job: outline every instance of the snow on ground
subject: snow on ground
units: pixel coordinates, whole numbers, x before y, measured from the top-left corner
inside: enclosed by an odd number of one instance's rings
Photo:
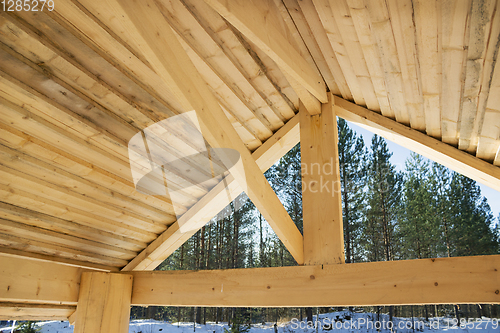
[[[316,327],[307,327],[306,323],[293,319],[289,322],[277,324],[277,333],[332,333],[337,332],[341,333],[354,332],[364,333],[373,332],[390,332],[389,315],[381,315],[377,321],[377,315],[370,313],[351,313],[345,312],[335,312],[319,315],[319,320],[313,319],[318,323]],[[393,332],[412,333],[448,332],[452,333],[481,332],[485,333],[500,332],[499,320],[486,318],[472,319],[467,323],[464,318],[461,323],[452,318],[430,318],[428,322],[418,318],[414,319],[394,317],[393,322]],[[192,323],[173,323],[150,320],[133,320],[130,324],[129,333],[224,333],[224,329],[229,329],[226,323],[208,323],[204,325],[197,324],[195,328]],[[68,322],[54,321],[41,322],[41,333],[73,333],[73,328]],[[253,324],[248,333],[275,333],[274,322],[264,324]],[[0,328],[1,333],[10,332],[10,328]],[[415,330],[411,329],[413,324]]]

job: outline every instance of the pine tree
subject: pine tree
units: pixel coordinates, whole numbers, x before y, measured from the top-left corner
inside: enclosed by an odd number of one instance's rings
[[[366,215],[364,223],[364,239],[367,258],[370,261],[393,260],[398,256],[398,251],[397,224],[399,216],[402,175],[398,173],[390,161],[392,154],[388,149],[387,144],[384,139],[376,135],[372,139],[371,150],[368,163],[368,177],[367,206]]]
[[[347,122],[339,117],[338,122],[338,141],[339,163],[341,186],[345,248],[346,262],[349,263],[361,260],[361,252],[357,247],[360,242],[362,234],[362,228],[363,208],[365,200],[365,195],[364,191],[366,170],[365,162],[366,158],[366,150],[363,139],[347,126]]]

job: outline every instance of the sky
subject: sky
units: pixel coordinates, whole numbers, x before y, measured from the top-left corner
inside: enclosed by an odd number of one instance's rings
[[[393,154],[391,158],[391,162],[395,165],[398,170],[404,170],[405,163],[406,159],[410,156],[411,151],[391,141],[387,141],[389,149]],[[478,183],[481,189],[481,194],[486,197],[491,208],[495,218],[499,218],[500,208],[500,192],[493,189],[484,184]],[[366,146],[370,147],[372,138],[374,134],[371,132],[352,123],[348,122],[349,126],[356,132],[362,135]]]

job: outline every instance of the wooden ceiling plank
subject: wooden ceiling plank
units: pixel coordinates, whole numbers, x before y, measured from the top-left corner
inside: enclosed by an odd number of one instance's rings
[[[329,43],[334,51],[336,57],[348,85],[349,89],[356,104],[366,105],[363,93],[360,84],[350,60],[345,46],[340,35],[337,25],[334,19],[331,7],[328,0],[312,0],[328,37]]]
[[[436,0],[418,0],[413,2],[414,18],[416,30],[416,38],[418,53],[418,60],[420,67],[422,91],[424,103],[424,107],[426,127],[426,133],[435,138],[441,138],[441,85],[441,65],[439,45],[440,41],[438,38],[439,34],[438,25],[440,11]]]
[[[0,123],[0,140],[1,144],[44,162],[55,166],[93,183],[102,185],[110,190],[154,207],[162,211],[167,211],[171,210],[171,204],[154,196],[148,196],[136,191],[133,183],[110,173],[96,166],[64,152],[33,137]]]
[[[56,244],[44,242],[27,237],[20,237],[9,234],[1,233],[0,231],[0,246],[6,246],[6,247],[24,251],[38,253],[52,256],[78,260],[79,261],[86,261],[108,266],[123,267],[127,262],[127,260],[103,255],[88,251],[75,249],[60,245],[61,244]]]
[[[138,270],[153,270],[163,262],[171,254],[193,235],[204,225],[241,193],[241,189],[230,174],[226,179],[226,183],[222,183],[215,187],[204,197],[192,207],[176,222],[172,225],[126,266],[122,269],[125,271]],[[300,138],[299,123],[299,115],[296,115],[279,130],[258,149],[252,155],[263,173],[299,142]],[[181,231],[179,227],[179,222],[189,230],[189,232]],[[193,228],[194,224],[198,228]]]
[[[115,234],[132,238],[144,242],[150,242],[156,238],[156,234],[150,231],[134,227],[109,219],[102,218],[92,213],[52,200],[13,187],[0,184],[0,200],[7,203],[29,209],[33,209],[41,213],[52,216],[56,216],[63,219],[76,221],[80,224]]]
[[[485,63],[488,56],[488,44],[493,14],[496,6],[496,1],[477,1],[473,0],[470,17],[469,36],[465,73],[465,80],[462,99],[462,111],[460,115],[459,140],[458,145],[459,149],[467,150],[474,148],[472,144],[475,122],[484,115],[484,110],[478,109],[481,90],[489,87],[483,87],[483,79],[481,79],[483,74],[490,80],[492,67]],[[484,71],[490,70],[489,74]]]
[[[365,2],[367,7],[363,8],[362,3],[356,3],[356,8],[360,8],[360,11],[365,13],[365,16],[370,17],[370,25],[373,31],[373,36],[375,39],[375,44],[378,48],[378,54],[374,59],[379,59],[382,65],[385,81],[385,87],[388,98],[396,120],[406,125],[410,125],[413,120],[407,109],[406,104],[404,91],[403,78],[398,50],[396,45],[394,29],[390,16],[388,6],[385,1],[371,1]],[[363,17],[358,20],[363,23]]]
[[[357,77],[364,96],[364,100],[368,108],[379,111],[380,108],[366,59],[364,56],[363,50],[358,37],[349,8],[345,0],[339,1],[330,1],[330,7],[333,14],[333,19],[335,22],[338,29],[339,37],[342,41],[347,52],[347,55],[352,65],[354,72]]]
[[[467,51],[467,46],[469,42],[469,36],[468,29],[471,11],[471,0],[462,0],[460,1],[446,1],[441,3],[442,21],[442,73],[443,71],[442,82],[441,111],[442,141],[451,145],[458,146],[459,131],[459,121],[462,108],[462,98],[464,83],[463,79],[465,71]]]
[[[295,107],[281,88],[274,82],[270,78],[263,70],[235,34],[232,27],[215,11],[202,0],[180,0],[186,8],[203,28],[205,31],[221,49],[227,57],[265,101],[274,112],[279,119],[284,122],[295,115]]]
[[[249,1],[244,1],[228,3],[228,2],[216,0],[206,0],[206,2],[228,21],[276,62],[280,68],[289,75],[321,102],[326,102],[326,86],[321,76],[315,67],[310,66],[293,46],[293,42],[283,32],[278,26],[281,20],[271,0]]]
[[[82,250],[116,258],[125,259],[135,258],[136,252],[110,245],[65,234],[48,229],[44,229],[39,227],[30,226],[22,223],[0,218],[0,231],[14,236],[36,240],[63,246],[78,250]]]
[[[494,270],[500,263],[500,255],[408,260],[328,265],[234,269],[219,270],[179,271],[131,272],[134,277],[132,296],[132,305],[204,306],[271,307],[332,306],[366,306],[381,305],[495,303],[500,302],[500,296],[496,292],[498,286],[499,272]]]
[[[74,117],[78,120],[80,125],[92,133],[89,139],[98,142],[107,147],[110,152],[128,164],[129,147],[127,148],[128,140],[143,128],[131,126],[128,122],[109,110],[105,110],[100,106],[93,106],[93,99],[80,100],[71,87],[66,91],[66,87],[58,86],[58,82],[53,82],[42,74],[33,70],[31,73],[25,72],[20,73],[22,67],[16,62],[9,66],[9,59],[3,65],[4,72],[8,68],[16,68],[16,73],[7,73],[6,78],[32,93],[55,108],[51,113],[39,114],[50,121],[53,117],[63,122],[63,128],[68,122],[73,124],[67,128],[74,130],[78,128],[75,124]],[[206,189],[180,171],[169,166],[168,179],[173,187],[184,189],[181,185],[187,181],[196,186],[198,193],[193,195],[201,196],[206,193]],[[177,140],[170,140],[167,145],[164,141],[155,138],[153,141],[170,153],[179,158],[183,157],[186,151],[176,145]],[[208,178],[211,174],[188,160],[191,167],[198,172],[204,173]],[[24,73],[24,83],[13,78],[23,77]],[[24,69],[32,69],[24,65]],[[33,64],[34,68],[40,68]],[[77,109],[72,105],[78,105]],[[66,86],[65,82],[60,84]]]
[[[493,165],[432,137],[405,126],[395,121],[362,107],[356,105],[335,96],[334,106],[338,116],[362,126],[389,140],[439,163],[453,170],[492,188],[496,190],[500,190],[500,168]]]
[[[170,214],[137,201],[126,196],[112,191],[98,184],[88,181],[83,178],[74,175],[51,164],[49,164],[5,146],[0,143],[0,157],[2,161],[0,163],[6,166],[23,172],[58,185],[69,188],[82,195],[91,197],[116,207],[132,213],[136,213],[161,223],[167,218],[171,219]]]
[[[125,0],[119,2],[137,29],[139,34],[144,40],[144,52],[147,59],[170,87],[184,107],[189,110],[195,110],[204,136],[208,143],[214,148],[221,147],[234,149],[240,154],[241,163],[235,165],[230,171],[236,180],[246,191],[251,200],[263,215],[298,263],[303,263],[302,236],[255,162],[250,153],[238,136],[220,107],[217,101],[197,72],[193,64],[189,61],[167,22],[158,11],[156,5],[152,0],[145,3]],[[141,17],[150,17],[149,21],[144,21]]]
[[[395,112],[391,108],[387,95],[388,95],[381,61],[375,38],[372,32],[371,22],[368,10],[362,1],[352,1],[352,0],[341,6],[343,9],[343,15],[350,15],[363,53],[369,75],[371,78],[373,87],[378,103],[377,108],[373,111],[380,111],[384,115],[390,115]],[[348,6],[348,12],[346,9]]]
[[[487,161],[494,162],[496,154],[500,146],[500,62],[496,61],[487,102],[485,114],[480,136],[478,141],[477,152],[476,156]]]
[[[253,114],[270,133],[268,136],[260,139],[263,140],[272,135],[272,131],[276,130],[284,124],[284,119],[279,119],[255,88],[248,82],[246,78],[226,55],[221,46],[217,45],[217,40],[212,39],[213,34],[209,34],[205,29],[186,7],[181,1],[177,0],[158,2],[158,6],[171,26],[182,39],[184,48],[190,55],[189,49],[193,50],[196,56],[189,56],[199,71],[203,67],[196,64],[203,61],[224,83]],[[234,112],[241,112],[235,108]]]
[[[51,230],[55,232],[110,245],[133,251],[139,251],[146,247],[147,243],[138,241],[132,238],[124,237],[119,235],[94,228],[71,221],[66,220],[21,207],[1,202],[0,203],[0,217],[6,219],[19,222],[28,225]]]
[[[16,258],[22,262],[26,262],[26,260],[42,262],[55,263],[59,264],[78,268],[82,268],[90,270],[113,272],[119,271],[119,268],[115,266],[104,265],[96,263],[85,261],[81,261],[73,259],[63,257],[44,254],[19,250],[1,246],[0,249],[0,257],[12,257]]]
[[[150,88],[144,87],[150,94],[163,101],[168,108],[168,113],[149,107],[146,111],[156,113],[160,119],[164,119],[165,115],[172,116],[171,109],[176,114],[183,112],[182,107],[159,79],[158,75],[152,71],[149,64],[146,65],[129,51],[130,47],[139,49],[133,40],[129,40],[126,27],[122,27],[113,31],[113,24],[117,22],[113,18],[118,13],[113,13],[112,17],[103,17],[108,11],[104,10],[108,4],[104,2],[99,3],[99,11],[94,8],[96,3],[92,1],[68,2],[51,13],[51,17],[73,34],[79,38],[75,42],[83,42],[91,48],[101,57],[139,84],[150,82]],[[245,142],[250,145],[244,123],[239,123],[235,117],[232,122],[241,137],[246,138]],[[52,38],[59,36],[53,33]],[[79,59],[80,62],[85,62],[85,59]],[[67,46],[73,49],[73,44]]]
[[[166,229],[166,225],[125,210],[105,204],[98,200],[77,193],[67,188],[53,184],[41,179],[20,171],[10,168],[0,164],[0,174],[2,177],[0,183],[5,186],[15,189],[21,189],[43,198],[47,198],[62,204],[74,207],[78,207],[82,210],[95,215],[99,218],[103,218],[128,225],[159,233]]]
[[[298,38],[302,39],[306,47],[306,51],[310,52],[312,58],[330,91],[337,95],[341,95],[341,91],[337,84],[324,56],[322,53],[317,41],[315,35],[301,9],[297,0],[285,0],[282,2],[275,0],[275,2],[278,6],[281,3],[286,8],[287,12],[296,28],[298,32]],[[316,24],[320,24],[320,22],[316,22]]]
[[[498,2],[494,2],[489,6],[494,7],[489,24],[484,27],[487,41],[483,64],[482,72],[480,78],[481,83],[480,92],[478,95],[477,108],[470,137],[469,145],[467,151],[472,154],[476,154],[478,147],[478,141],[485,122],[485,115],[490,94],[490,88],[493,83],[494,71],[496,66],[498,49],[498,41],[500,37],[500,18]],[[481,10],[485,10],[483,7]]]
[[[330,71],[342,97],[348,100],[353,100],[353,98],[346,79],[330,43],[327,35],[317,11],[312,1],[313,0],[302,0],[298,2],[300,8],[300,11],[309,26],[321,53],[323,56],[328,68],[324,70],[326,72]],[[323,73],[321,64],[317,64],[323,76],[327,81],[328,74]],[[285,0],[290,9],[292,5],[289,2],[297,2],[296,0]],[[321,61],[314,57],[317,63]],[[310,48],[314,48],[314,46],[307,46]],[[297,8],[294,4],[292,8]],[[314,55],[314,51],[310,52]],[[333,93],[335,91],[330,88]]]

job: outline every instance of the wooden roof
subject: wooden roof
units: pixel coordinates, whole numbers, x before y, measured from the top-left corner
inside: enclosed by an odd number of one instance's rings
[[[126,10],[115,1],[66,0],[56,1],[54,12],[2,12],[0,16],[0,253],[117,271],[137,257],[142,264],[151,252],[141,252],[154,240],[156,251],[168,241],[170,247],[148,265],[130,267],[152,269],[193,233],[178,233],[177,212],[185,219],[197,218],[199,227],[228,203],[228,198],[209,208],[221,178],[199,184],[188,173],[171,168],[167,181],[174,184],[189,182],[196,186],[180,189],[182,198],[173,203],[167,197],[146,195],[135,190],[129,163],[128,142],[135,134],[162,120],[189,111],[148,55],[148,48]],[[311,112],[326,102],[327,91],[483,160],[481,165],[500,166],[500,70],[496,64],[500,33],[499,3],[495,1],[375,0],[268,0],[252,1],[156,0],[162,20],[170,25],[178,41],[261,169],[265,170],[299,140],[297,114],[300,100]],[[189,145],[181,130],[169,148],[172,155],[181,156]],[[145,24],[157,24],[157,18],[144,17]],[[192,164],[193,171],[207,173],[200,166]],[[234,187],[234,196],[242,190]]]

